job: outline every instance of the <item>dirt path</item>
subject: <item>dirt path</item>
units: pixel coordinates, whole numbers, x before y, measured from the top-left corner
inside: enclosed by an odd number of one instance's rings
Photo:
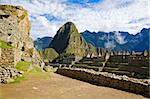
[[[20,83],[16,84],[0,85],[0,99],[143,99],[144,97],[142,96],[126,92],[110,88],[92,85],[87,83],[76,80],[69,78],[53,73],[51,73],[49,79],[44,79],[31,75],[28,76],[28,80],[23,81]]]

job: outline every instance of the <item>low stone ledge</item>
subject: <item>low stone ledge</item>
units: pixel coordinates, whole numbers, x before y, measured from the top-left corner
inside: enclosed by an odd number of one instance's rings
[[[61,68],[57,70],[56,73],[69,77],[83,81],[93,84],[97,85],[110,87],[126,91],[134,93],[144,95],[142,96],[150,97],[149,92],[149,84],[150,86],[149,80],[144,80],[132,78],[130,78],[126,76],[121,76],[109,73],[103,72],[97,72],[90,70],[74,68]]]

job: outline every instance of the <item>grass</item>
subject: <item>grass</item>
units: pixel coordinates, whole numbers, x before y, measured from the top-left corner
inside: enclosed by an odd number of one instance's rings
[[[30,64],[31,66],[31,62],[19,61],[16,65],[16,69],[22,71],[27,72],[27,69],[28,71]]]
[[[24,80],[26,80],[28,79],[24,76],[26,75],[21,76],[16,78],[15,78],[13,82],[10,82],[10,84],[14,84],[19,83]]]
[[[55,72],[57,71],[54,69],[49,69],[48,72],[44,72],[39,66],[34,66],[32,67],[34,68],[29,71],[24,73],[22,77],[20,77],[16,78],[14,82],[11,83],[19,83],[23,80],[29,80],[29,78],[30,78],[33,77],[31,78],[45,79],[49,79],[50,77],[50,73]],[[23,64],[24,65],[26,65],[26,66],[22,66],[21,69],[22,71],[22,69],[26,70],[27,68],[26,69],[27,63],[28,64],[30,63],[28,62],[22,62],[22,61],[18,63],[19,65],[17,66],[19,66]]]
[[[28,72],[25,72],[23,75],[23,76],[18,77],[14,79],[14,81],[9,84],[17,84],[25,80],[30,80],[32,78],[45,79],[46,80],[50,78],[50,73],[54,72],[57,70],[51,69],[47,72],[45,72],[39,67],[34,67],[33,69]]]
[[[29,69],[31,65],[31,62],[19,61],[16,65],[16,69],[21,71],[25,71],[24,72],[23,76],[19,77],[13,80],[15,81],[11,83],[19,83],[23,80],[25,80],[32,77],[34,78],[47,79],[51,76],[49,75],[51,72],[55,72],[55,70],[51,69],[50,68],[48,72],[44,72],[39,66],[31,66],[33,67],[30,71]]]
[[[27,78],[29,76],[27,75],[33,76],[35,78],[45,79],[49,79],[50,77],[50,73],[57,71],[54,69],[49,69],[48,72],[44,72],[40,67],[37,66],[35,67],[30,71],[27,73],[26,74]]]
[[[0,48],[15,48],[12,46],[8,43],[0,40]]]
[[[26,72],[23,74],[23,76],[18,77],[14,79],[14,81],[9,84],[21,83],[20,82],[27,79],[26,77],[27,73],[26,73],[29,68],[29,67],[31,64],[31,62],[19,61],[16,65],[16,69],[22,71]]]

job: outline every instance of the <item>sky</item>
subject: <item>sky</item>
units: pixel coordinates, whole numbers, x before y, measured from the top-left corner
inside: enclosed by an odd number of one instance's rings
[[[150,10],[150,0],[0,0],[0,4],[9,4],[22,6],[26,9],[27,9],[29,13],[29,17],[31,24],[31,36],[34,40],[39,37],[49,36],[53,37],[56,33],[59,28],[64,24],[69,21],[74,22],[80,32],[82,32],[86,30],[93,32],[103,31],[107,32],[114,31],[126,31],[130,33],[131,34],[135,34],[141,30],[143,28],[150,28],[150,13],[147,11]]]

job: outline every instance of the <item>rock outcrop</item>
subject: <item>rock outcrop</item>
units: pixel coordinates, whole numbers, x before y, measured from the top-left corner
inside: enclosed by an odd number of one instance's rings
[[[33,42],[31,38],[30,37],[30,24],[28,16],[28,12],[22,7],[18,6],[4,5],[0,5],[0,41],[6,42],[12,46],[13,46],[14,52],[14,60],[15,64],[21,60],[31,62],[35,64],[39,65],[40,61],[40,57],[37,51],[35,50]]]
[[[66,54],[71,55],[69,54],[82,57],[87,55],[87,54],[90,50],[92,54],[92,50],[95,54],[96,50],[92,45],[88,45],[83,38],[79,33],[74,23],[70,22],[68,22],[62,26],[57,32],[57,33],[51,43],[50,47],[54,49],[60,54],[63,55],[61,54],[68,55]]]

